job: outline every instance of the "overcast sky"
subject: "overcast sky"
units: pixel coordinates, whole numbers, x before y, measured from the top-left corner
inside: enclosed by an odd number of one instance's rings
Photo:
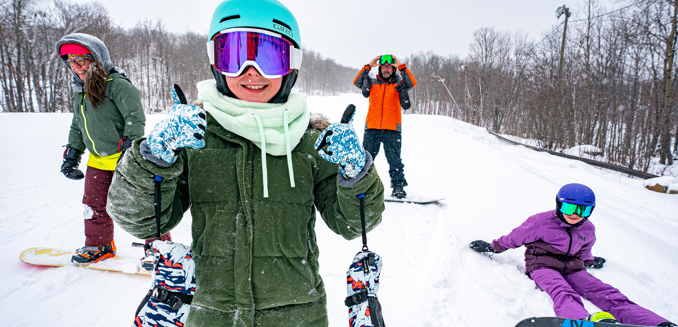
[[[482,27],[494,27],[496,31],[522,32],[534,41],[538,41],[564,19],[555,17],[555,10],[564,4],[572,11],[574,19],[579,14],[584,15],[584,0],[368,0],[281,0],[295,15],[299,23],[303,47],[316,51],[325,57],[333,58],[340,64],[355,67],[364,65],[377,55],[391,53],[401,58],[416,52],[431,51],[442,55],[455,54],[465,58],[473,38],[473,32]],[[152,20],[161,19],[169,31],[180,32],[188,30],[203,33],[207,32],[213,11],[222,0],[101,0],[115,24],[131,27],[141,20],[148,19]],[[606,7],[605,13],[623,4],[611,4],[610,0],[600,0]],[[74,0],[81,3],[92,2],[91,0]]]

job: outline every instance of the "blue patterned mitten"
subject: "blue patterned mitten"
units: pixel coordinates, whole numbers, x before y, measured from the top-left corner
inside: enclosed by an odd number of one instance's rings
[[[155,267],[153,273],[153,280],[147,303],[140,308],[132,326],[139,327],[166,326],[181,326],[185,325],[196,286],[195,271],[195,264],[192,258],[192,252],[190,248],[179,243],[157,240],[151,243],[152,248],[155,252]]]
[[[349,327],[381,327],[385,326],[381,310],[381,306],[378,300],[377,295],[379,284],[380,274],[383,263],[380,256],[370,251],[362,251],[357,254],[347,272],[347,297],[344,304],[349,307]]]
[[[199,107],[185,104],[185,98],[176,84],[172,90],[172,94],[174,101],[174,105],[167,117],[155,125],[148,137],[146,141],[151,154],[170,164],[175,162],[180,149],[184,147],[190,147],[196,149],[204,147],[205,143],[203,139],[205,131],[206,121],[206,116],[204,111]]]
[[[324,159],[330,162],[337,164],[342,175],[348,179],[354,178],[360,174],[364,167],[366,159],[364,150],[352,125],[354,112],[348,123],[334,123],[327,127],[319,136],[315,144],[316,148],[322,147],[324,143],[328,144],[327,148],[319,150],[319,155]]]

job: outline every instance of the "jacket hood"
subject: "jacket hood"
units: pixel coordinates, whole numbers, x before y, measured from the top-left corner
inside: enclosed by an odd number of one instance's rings
[[[95,60],[99,61],[104,67],[109,74],[114,67],[110,58],[109,51],[103,42],[96,37],[88,34],[80,33],[72,33],[59,40],[56,44],[56,49],[57,55],[60,54],[61,45],[68,43],[73,43],[81,45],[87,48],[91,53]],[[66,58],[60,56],[60,58],[64,64],[68,67],[73,76],[73,88],[75,92],[82,92],[84,83],[70,67]]]

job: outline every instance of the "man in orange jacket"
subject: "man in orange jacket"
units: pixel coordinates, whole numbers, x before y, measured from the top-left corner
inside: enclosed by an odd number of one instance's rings
[[[416,86],[416,80],[407,67],[399,59],[392,55],[384,55],[376,57],[363,67],[355,78],[353,84],[362,90],[362,95],[370,99],[363,140],[363,147],[375,159],[383,142],[386,157],[390,167],[389,172],[392,190],[392,196],[400,199],[405,197],[406,193],[403,188],[408,185],[404,175],[404,166],[401,159],[401,108],[406,110],[410,108],[410,103],[408,91]],[[376,78],[370,78],[369,73],[372,67],[380,66]]]

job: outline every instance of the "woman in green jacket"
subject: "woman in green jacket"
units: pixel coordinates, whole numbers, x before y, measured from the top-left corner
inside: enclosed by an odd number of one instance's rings
[[[61,171],[67,178],[77,180],[85,178],[85,189],[83,199],[85,206],[85,246],[76,250],[71,260],[77,264],[87,264],[115,256],[116,248],[113,240],[114,224],[105,209],[108,191],[117,162],[122,155],[131,145],[133,140],[144,135],[145,118],[139,92],[121,70],[113,66],[107,48],[102,41],[92,35],[77,33],[73,33],[59,40],[56,45],[56,50],[62,60],[72,72],[73,106],[73,116]],[[86,148],[90,154],[87,164],[86,176],[78,168],[81,156]],[[169,235],[163,235],[164,239],[169,239]]]
[[[208,50],[215,79],[198,83],[198,95],[204,109],[189,105],[175,105],[167,118],[156,125],[147,140],[137,140],[117,168],[109,194],[108,211],[121,227],[137,237],[151,237],[156,231],[153,194],[155,177],[160,176],[162,195],[161,232],[167,232],[178,224],[189,208],[192,216],[192,247],[195,263],[196,287],[187,326],[328,326],[326,296],[319,269],[315,227],[317,211],[330,229],[349,240],[361,235],[359,195],[364,193],[367,231],[380,224],[383,209],[383,186],[369,156],[362,148],[352,128],[347,124],[328,124],[322,119],[309,114],[304,96],[290,93],[302,61],[297,21],[289,10],[275,0],[225,0],[215,10],[208,37]],[[316,148],[320,136],[329,135],[327,151],[319,154]]]

